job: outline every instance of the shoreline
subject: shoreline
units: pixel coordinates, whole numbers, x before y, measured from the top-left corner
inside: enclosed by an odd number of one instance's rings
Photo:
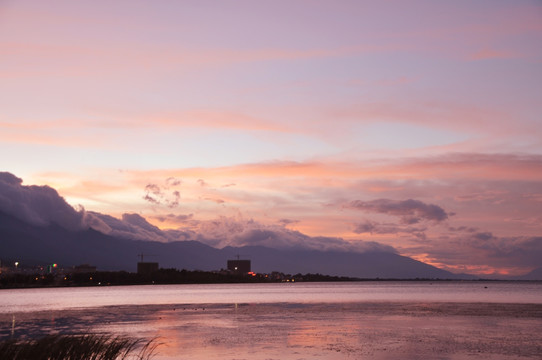
[[[146,286],[169,285],[228,285],[251,284],[276,284],[285,283],[285,281],[265,281],[259,282],[248,279],[245,281],[213,282],[155,282],[133,283],[94,283],[72,284],[65,284],[61,285],[55,284],[48,285],[30,284],[21,284],[17,286],[0,286],[0,291],[5,290],[34,289],[47,289],[84,288],[116,287],[129,286]],[[405,279],[371,279],[358,279],[351,278],[340,280],[301,280],[290,282],[292,283],[376,283],[381,282],[386,283],[390,282],[409,283],[485,283],[483,282],[492,283],[538,284],[542,284],[542,280],[519,280],[497,279]]]

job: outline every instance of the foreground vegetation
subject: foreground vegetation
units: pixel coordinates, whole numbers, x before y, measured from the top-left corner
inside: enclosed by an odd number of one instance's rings
[[[146,360],[151,358],[158,344],[153,340],[146,342],[142,340],[128,338],[119,336],[113,337],[105,335],[50,335],[39,339],[29,340],[6,340],[0,343],[0,359],[21,360],[81,360],[85,359],[100,360],[121,360],[123,359]]]

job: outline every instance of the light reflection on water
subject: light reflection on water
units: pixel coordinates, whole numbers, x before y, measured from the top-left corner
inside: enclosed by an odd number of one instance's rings
[[[427,302],[478,302],[501,303],[527,303],[542,304],[542,283],[538,282],[524,283],[506,282],[355,282],[343,283],[218,284],[206,285],[169,285],[123,286],[72,288],[52,288],[30,289],[0,290],[0,313],[8,313],[30,311],[42,311],[118,305],[198,304],[273,303],[326,303],[378,301]]]

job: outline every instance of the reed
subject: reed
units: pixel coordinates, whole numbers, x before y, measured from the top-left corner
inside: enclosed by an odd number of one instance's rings
[[[39,339],[27,340],[7,340],[0,343],[0,359],[23,360],[124,360],[132,359],[137,360],[146,360],[151,359],[158,344],[154,339],[149,341],[118,336],[89,334],[87,335],[50,335]]]

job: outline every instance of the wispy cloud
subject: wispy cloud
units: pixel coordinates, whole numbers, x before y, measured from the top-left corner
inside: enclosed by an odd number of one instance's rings
[[[472,54],[470,58],[473,60],[478,60],[501,59],[508,59],[516,57],[519,55],[508,52],[494,50],[486,48],[484,48]]]

